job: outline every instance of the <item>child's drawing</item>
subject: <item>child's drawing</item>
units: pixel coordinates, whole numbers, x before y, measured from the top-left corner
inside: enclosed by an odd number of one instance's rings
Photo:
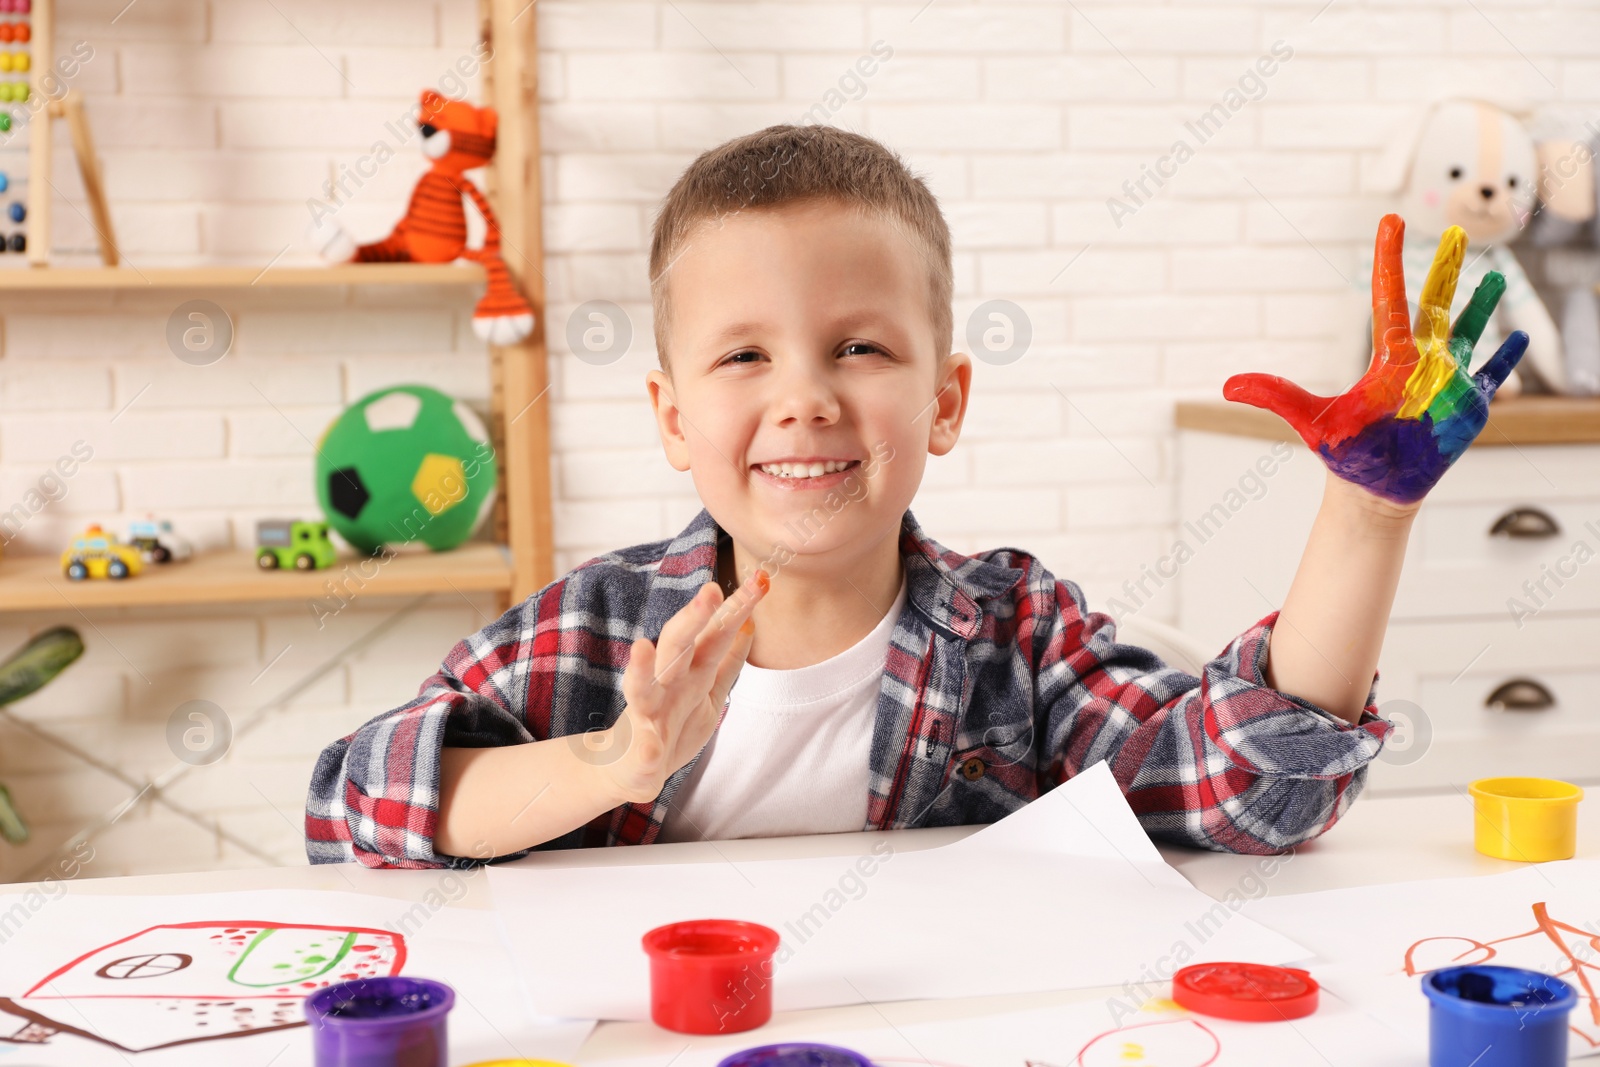
[[[306,994],[339,981],[400,973],[406,958],[405,938],[388,930],[263,922],[207,922],[156,925],[84,953],[41,978],[19,998],[0,998],[0,1012],[19,1019],[19,1027],[0,1043],[37,1045],[68,1033],[131,1053],[305,1025],[300,1003]]]
[[[1595,958],[1600,954],[1600,935],[1551,918],[1544,901],[1532,905],[1534,929],[1487,941],[1448,936],[1430,937],[1417,941],[1405,952],[1405,974],[1416,976],[1447,966],[1493,963],[1539,971],[1559,977],[1575,986],[1580,999],[1572,1015],[1570,1029],[1591,1048],[1600,1048],[1600,1000],[1591,977],[1600,967]]]
[[[1191,1019],[1174,1020],[1139,1024],[1100,1034],[1089,1041],[1071,1062],[1074,1067],[1209,1067],[1221,1056],[1221,1045],[1215,1034],[1202,1023]]]

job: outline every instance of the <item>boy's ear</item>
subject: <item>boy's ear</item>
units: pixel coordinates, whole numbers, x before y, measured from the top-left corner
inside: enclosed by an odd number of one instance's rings
[[[658,368],[648,372],[646,378],[647,390],[658,426],[658,430],[666,457],[675,470],[682,472],[690,469],[687,445],[682,429],[682,422],[675,400],[670,376]]]
[[[929,453],[940,457],[952,450],[958,439],[970,395],[972,366],[970,357],[963,352],[952,352],[939,373],[934,402],[934,411],[929,433]]]

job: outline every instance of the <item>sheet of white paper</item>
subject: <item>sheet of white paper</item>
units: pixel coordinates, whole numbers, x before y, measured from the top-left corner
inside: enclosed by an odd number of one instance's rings
[[[1071,780],[1072,788],[1057,788],[996,823],[982,827],[961,840],[943,847],[947,850],[1009,850],[1121,860],[1141,865],[1152,880],[1163,880],[1176,885],[1188,885],[1182,875],[1166,864],[1121,794],[1108,766],[1100,761]],[[1122,802],[1111,802],[1113,796]]]
[[[567,1016],[640,1019],[648,1017],[648,962],[639,940],[653,926],[695,918],[739,918],[768,925],[784,939],[775,961],[774,998],[778,1011],[903,999],[967,997],[1163,980],[1184,963],[1235,958],[1273,964],[1303,956],[1306,949],[1257,925],[1194,889],[1174,871],[1141,858],[1155,850],[1127,839],[1132,814],[1109,772],[1100,768],[1073,779],[1013,819],[1026,817],[1026,833],[1013,833],[1003,823],[944,848],[897,853],[880,837],[862,857],[561,869],[513,864],[490,869],[490,885],[537,1012]],[[1081,843],[1083,854],[1057,850],[1061,841]],[[741,993],[732,992],[729,1011],[737,1010]]]
[[[1580,1000],[1572,1015],[1569,1054],[1574,1057],[1600,1055],[1600,887],[1600,862],[1578,860],[1529,866],[1499,875],[1433,880],[1265,898],[1245,904],[1244,913],[1309,947],[1324,965],[1311,968],[1324,987],[1399,1029],[1413,1054],[1426,1056],[1429,1005],[1420,988],[1420,975],[1439,967],[1485,962],[1527,968],[1559,976],[1578,989]]]
[[[0,896],[0,1040],[0,1065],[95,1067],[211,1067],[224,1060],[232,1067],[303,1067],[312,1063],[311,1039],[302,1015],[302,998],[314,989],[354,976],[397,973],[441,979],[458,995],[448,1022],[452,1063],[515,1057],[571,1059],[593,1028],[593,1022],[535,1018],[529,1011],[492,912],[426,905],[353,893],[278,891],[164,896],[107,896],[65,893]]]
[[[714,1067],[720,1059],[740,1049],[769,1043],[805,1041],[835,1045],[862,1053],[881,1067],[1025,1067],[1246,1067],[1283,1067],[1302,1064],[1320,1067],[1412,1067],[1419,1062],[1393,1050],[1393,1033],[1334,997],[1324,996],[1316,1014],[1289,1022],[1244,1023],[1208,1018],[1168,1006],[1153,1005],[1134,1014],[1113,1016],[1099,1000],[1043,1009],[975,1015],[955,1005],[948,1017],[935,1022],[897,1019],[892,1004],[865,1026],[818,1028],[801,1016],[777,1020],[757,1032],[713,1038],[689,1038],[663,1033],[651,1054],[621,1058],[586,1058],[586,1067],[684,1067]]]

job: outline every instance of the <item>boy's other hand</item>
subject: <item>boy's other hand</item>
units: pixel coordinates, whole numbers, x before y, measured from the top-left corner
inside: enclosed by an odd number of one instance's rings
[[[1372,286],[1373,354],[1368,370],[1350,389],[1335,398],[1314,395],[1278,376],[1252,373],[1231,376],[1224,385],[1225,398],[1274,411],[1287,421],[1336,476],[1402,507],[1417,505],[1481,431],[1487,419],[1489,402],[1525,352],[1529,335],[1516,330],[1475,376],[1467,373],[1473,349],[1506,286],[1502,274],[1488,272],[1452,328],[1448,317],[1466,248],[1466,233],[1454,225],[1445,231],[1423,287],[1415,327],[1409,321],[1402,262],[1404,221],[1393,213],[1381,219],[1376,241]]]
[[[664,626],[656,645],[644,638],[634,641],[622,684],[627,706],[598,750],[613,754],[600,767],[623,802],[638,803],[655,800],[667,779],[698,753],[718,726],[729,693],[749,653],[754,633],[753,609],[771,585],[766,571],[757,569],[731,599],[725,600],[715,582],[709,582]]]

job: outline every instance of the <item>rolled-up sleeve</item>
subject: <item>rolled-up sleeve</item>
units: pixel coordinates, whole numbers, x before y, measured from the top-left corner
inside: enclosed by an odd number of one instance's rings
[[[1359,722],[1352,724],[1305,700],[1267,686],[1264,671],[1276,610],[1233,640],[1195,676],[1168,665],[1150,650],[1116,641],[1116,622],[1107,614],[1087,611],[1081,592],[1071,582],[1057,581],[1057,609],[1041,640],[1037,697],[1052,755],[1050,770],[1057,783],[1104,758],[1145,828],[1154,838],[1222,851],[1259,854],[1282,851],[1319,835],[1340,818],[1363,787],[1367,768],[1393,726],[1375,714],[1376,672]]]
[[[525,655],[526,619],[537,614],[537,595],[453,646],[437,672],[423,682],[416,698],[365,723],[353,733],[330,744],[319,754],[310,783],[305,825],[307,855],[312,864],[354,861],[373,867],[428,868],[459,866],[482,859],[437,854],[433,845],[439,811],[441,748],[446,747],[490,747],[535,741],[526,719],[530,657]]]

